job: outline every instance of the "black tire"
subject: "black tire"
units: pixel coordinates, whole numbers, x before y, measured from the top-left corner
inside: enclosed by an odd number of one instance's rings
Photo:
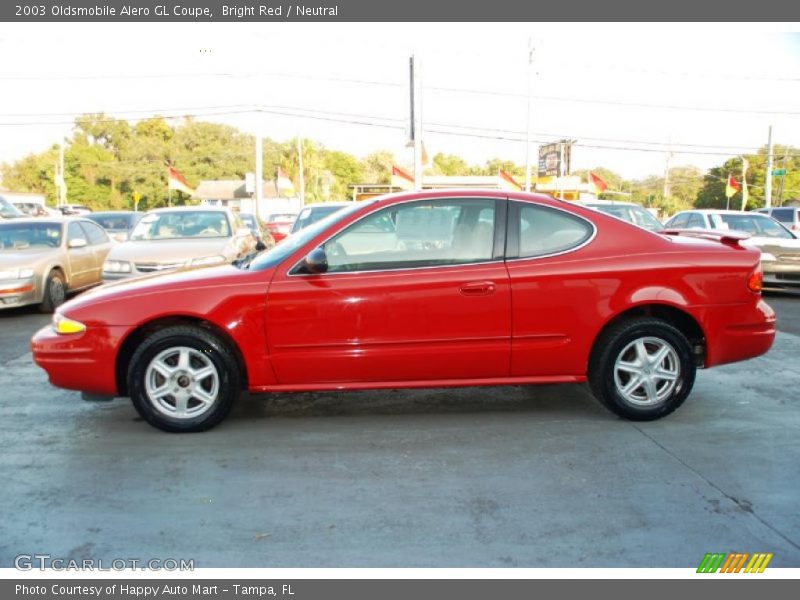
[[[39,306],[40,311],[46,313],[52,313],[59,305],[63,304],[66,299],[66,295],[67,289],[63,274],[60,270],[54,269],[48,275],[44,283],[43,298],[42,302]]]
[[[686,400],[694,384],[696,373],[696,366],[691,344],[682,332],[670,324],[659,319],[647,317],[635,317],[617,323],[601,334],[594,345],[589,362],[588,379],[593,395],[611,411],[624,418],[636,421],[647,421],[661,418],[673,412]],[[651,342],[658,349],[658,341],[664,342],[675,351],[668,360],[676,363],[676,375],[671,391],[667,381],[660,382],[665,397],[649,405],[644,405],[628,399],[622,392],[628,383],[635,385],[632,374],[628,380],[622,380],[626,373],[616,368],[618,358],[623,359],[631,354],[620,355],[624,352],[636,352],[637,341],[658,340]],[[634,396],[637,392],[644,397],[642,403],[651,396],[642,383],[642,387],[635,388],[629,395]],[[652,373],[655,367],[647,364],[647,373]]]
[[[235,355],[226,342],[204,328],[195,326],[172,326],[152,334],[141,343],[132,356],[128,370],[128,388],[134,407],[145,421],[166,432],[183,433],[205,431],[220,423],[228,414],[241,393],[240,369]],[[201,414],[179,417],[168,414],[172,401],[177,413],[178,400],[168,394],[163,400],[153,399],[148,395],[146,379],[154,376],[150,367],[156,358],[179,348],[187,348],[193,351],[192,360],[206,361],[216,369],[217,384],[215,398]],[[164,385],[168,385],[170,380],[163,377]],[[187,403],[198,402],[193,397]],[[175,390],[180,390],[175,382]]]

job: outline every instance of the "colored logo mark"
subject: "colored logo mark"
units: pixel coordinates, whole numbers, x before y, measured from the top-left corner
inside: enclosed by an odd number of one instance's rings
[[[751,554],[745,553],[706,553],[696,571],[698,573],[738,573],[742,572],[747,573],[763,573],[773,556],[773,553],[755,553]]]

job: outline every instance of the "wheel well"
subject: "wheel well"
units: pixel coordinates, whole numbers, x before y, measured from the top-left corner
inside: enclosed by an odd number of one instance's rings
[[[647,316],[662,320],[672,325],[684,334],[691,344],[697,367],[701,368],[705,365],[706,343],[703,331],[696,319],[686,312],[678,308],[669,305],[655,304],[648,304],[629,309],[616,316],[605,325],[596,338],[599,339],[606,330],[620,322],[633,317]]]
[[[237,344],[225,330],[210,322],[197,317],[183,316],[172,316],[154,320],[141,325],[131,332],[123,342],[117,355],[115,372],[118,394],[122,396],[127,396],[127,375],[130,361],[138,346],[151,334],[165,327],[177,325],[191,325],[201,327],[214,334],[232,350],[236,358],[239,369],[240,380],[243,388],[247,389],[248,379],[245,361]]]

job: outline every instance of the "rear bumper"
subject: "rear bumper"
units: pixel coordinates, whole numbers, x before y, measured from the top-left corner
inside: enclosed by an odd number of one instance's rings
[[[39,330],[31,339],[31,348],[35,363],[46,371],[51,384],[58,387],[101,395],[110,396],[117,396],[116,373],[116,347],[126,328],[122,327],[99,328],[95,327],[79,334],[59,335],[48,326]]]
[[[707,338],[706,359],[706,367],[713,366],[745,360],[762,355],[769,351],[774,341],[776,319],[774,310],[761,298],[756,304],[741,304],[717,307],[713,310],[708,310],[703,320]]]

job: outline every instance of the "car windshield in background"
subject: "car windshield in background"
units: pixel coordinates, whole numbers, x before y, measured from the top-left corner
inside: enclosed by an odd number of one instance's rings
[[[218,211],[177,211],[147,214],[136,226],[130,236],[130,241],[144,241],[193,238],[216,238],[231,237],[230,228],[226,214]]]
[[[281,221],[289,221],[293,220],[298,216],[294,213],[276,213],[268,215],[267,220],[268,222]]]
[[[277,265],[299,248],[307,243],[324,230],[359,209],[374,201],[363,201],[343,208],[333,207],[337,210],[299,232],[295,233],[270,249],[259,254],[250,264],[250,268],[254,270],[266,269]]]
[[[122,214],[124,215],[87,215],[87,218],[95,222],[108,231],[126,231],[130,224],[130,216]]]
[[[301,230],[342,209],[342,206],[326,206],[322,207],[307,207],[299,214],[292,230],[293,233]]]
[[[591,206],[598,210],[652,231],[658,231],[663,229],[663,225],[648,211],[645,208],[636,206],[614,205],[596,204]]]
[[[257,228],[255,217],[251,214],[245,213],[240,213],[239,215],[241,219],[249,228],[253,229]]]
[[[776,221],[768,217],[757,214],[723,214],[719,215],[711,215],[711,219],[718,227],[748,233],[755,236],[759,236],[775,238],[791,239],[795,238],[792,233]]]
[[[0,248],[4,251],[21,251],[35,249],[57,248],[61,245],[62,228],[60,223],[0,223]]]

